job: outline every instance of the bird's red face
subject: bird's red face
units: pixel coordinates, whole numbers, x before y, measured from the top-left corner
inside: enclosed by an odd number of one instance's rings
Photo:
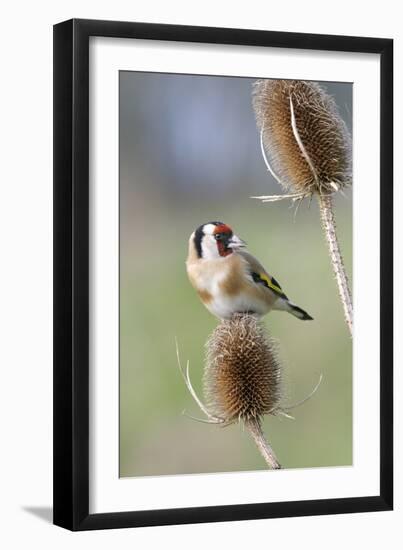
[[[244,247],[246,243],[233,234],[231,227],[221,222],[214,221],[204,224],[197,228],[192,235],[193,239],[193,245],[198,257],[202,259],[213,260],[213,259],[224,258],[232,254],[234,250]]]
[[[219,224],[214,228],[213,235],[216,242],[218,253],[221,257],[225,257],[233,253],[233,249],[229,245],[231,239],[233,235],[233,231],[228,225],[224,224]]]

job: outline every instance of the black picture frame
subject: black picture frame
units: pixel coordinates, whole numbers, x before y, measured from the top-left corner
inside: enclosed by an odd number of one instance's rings
[[[393,505],[393,204],[393,45],[392,39],[318,35],[280,32],[72,19],[54,26],[54,524],[73,530],[83,530],[223,521],[391,510]],[[381,236],[380,355],[380,494],[367,497],[218,506],[93,514],[89,512],[89,224],[89,39],[93,36],[236,45],[370,53],[381,54],[380,194]]]

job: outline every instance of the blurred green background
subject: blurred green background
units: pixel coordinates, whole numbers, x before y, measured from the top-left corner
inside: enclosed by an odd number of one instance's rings
[[[284,404],[295,402],[307,396],[323,372],[323,382],[313,399],[293,411],[296,420],[269,417],[264,420],[264,429],[284,468],[348,465],[352,463],[352,344],[343,317],[315,202],[301,204],[296,217],[288,202],[264,204],[248,197],[261,194],[277,194],[281,191],[266,170],[262,159],[251,101],[252,79],[147,73],[120,72],[120,477],[265,469],[265,464],[247,433],[240,425],[221,428],[196,422],[183,415],[183,410],[197,417],[201,415],[185,386],[177,365],[175,343],[177,337],[183,364],[189,358],[193,385],[201,397],[205,340],[218,322],[200,302],[187,279],[185,264],[189,235],[199,224],[217,219],[228,223],[248,244],[248,248],[278,280],[289,297],[314,317],[313,322],[302,322],[286,313],[274,312],[265,317],[266,326],[278,343],[284,370]],[[345,262],[351,280],[352,254],[352,197],[350,191],[336,199],[336,215]],[[351,131],[352,85],[342,83],[321,83],[335,98]]]

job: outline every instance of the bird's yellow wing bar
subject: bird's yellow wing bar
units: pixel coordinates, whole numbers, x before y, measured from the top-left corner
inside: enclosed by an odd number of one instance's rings
[[[287,299],[278,282],[272,277],[271,277],[265,273],[253,273],[252,275],[253,279],[256,283],[260,283],[269,288],[274,292],[283,298]]]

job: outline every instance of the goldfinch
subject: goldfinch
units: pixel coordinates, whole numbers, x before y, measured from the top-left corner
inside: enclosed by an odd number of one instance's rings
[[[284,293],[279,283],[271,276],[267,272],[257,259],[243,249],[247,244],[234,234],[231,228],[224,223],[215,221],[204,224],[195,230],[190,237],[188,255],[186,263],[188,277],[203,303],[212,314],[221,319],[229,319],[234,313],[248,313],[262,316],[273,310],[287,311],[301,320],[312,320],[311,316],[305,311],[291,302]]]

